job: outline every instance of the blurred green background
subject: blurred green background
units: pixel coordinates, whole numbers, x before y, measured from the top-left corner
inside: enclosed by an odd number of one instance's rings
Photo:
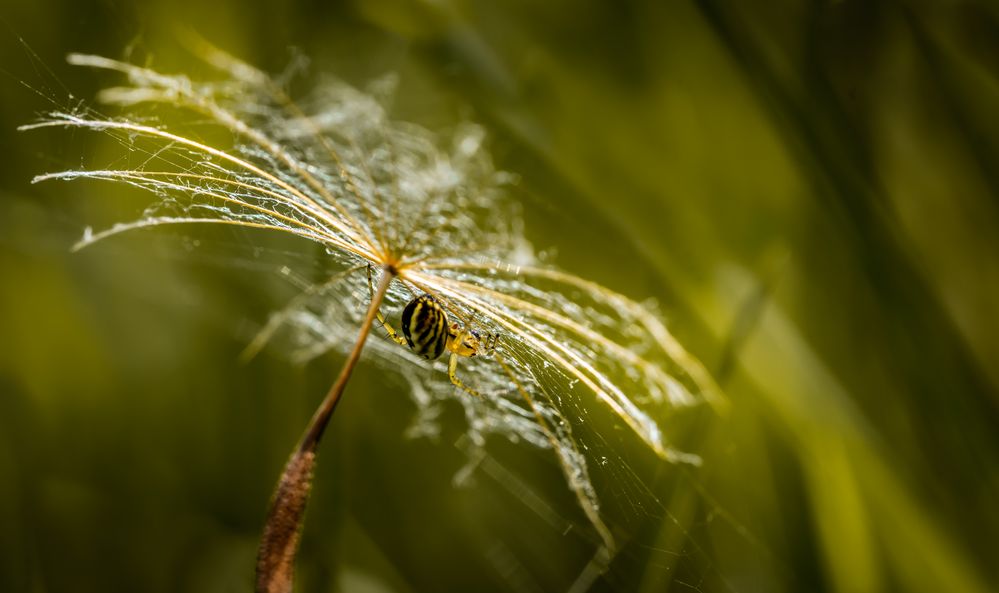
[[[64,64],[70,50],[121,57],[173,71],[203,71],[176,44],[176,26],[192,28],[226,50],[268,71],[280,72],[299,55],[310,58],[310,75],[332,72],[358,84],[389,71],[401,76],[396,115],[439,128],[466,116],[487,126],[498,166],[518,174],[532,241],[562,267],[641,300],[656,298],[677,335],[710,368],[731,401],[729,412],[699,426],[696,449],[706,460],[701,469],[659,468],[667,478],[649,487],[668,512],[642,526],[591,591],[992,591],[999,588],[999,55],[999,10],[992,3],[963,1],[587,2],[361,0],[334,2],[0,0],[0,521],[0,591],[247,591],[251,586],[253,557],[268,498],[279,469],[340,362],[334,355],[300,369],[271,350],[244,366],[236,358],[260,322],[295,293],[276,271],[286,264],[304,278],[323,277],[322,252],[297,242],[202,230],[126,234],[76,254],[68,250],[85,228],[136,217],[136,194],[105,184],[29,184],[34,174],[75,166],[103,144],[81,132],[17,134],[15,128],[49,109],[87,102],[114,78]],[[504,474],[481,469],[457,487],[451,483],[466,462],[457,406],[436,441],[404,437],[414,409],[398,381],[362,364],[328,433],[303,542],[299,587],[303,591],[565,591],[576,585],[594,548],[555,463],[545,452],[494,444],[527,490],[548,501],[573,527],[567,535],[529,508]]]

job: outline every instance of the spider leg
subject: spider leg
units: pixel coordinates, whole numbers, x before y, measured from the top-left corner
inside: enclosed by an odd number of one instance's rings
[[[458,355],[452,352],[449,359],[448,370],[448,374],[449,378],[454,385],[462,389],[468,393],[476,397],[481,397],[481,394],[465,385],[457,376],[456,372],[458,359]]]
[[[500,334],[497,332],[488,335],[485,344],[485,354],[488,355],[492,354],[495,350]]]
[[[397,332],[386,320],[378,308],[376,311],[376,316],[378,321],[387,332],[389,337],[394,341],[400,345],[409,347],[407,341],[401,336]],[[372,299],[374,296],[374,288],[372,278],[372,266],[368,263],[367,270],[367,274],[369,289]]]

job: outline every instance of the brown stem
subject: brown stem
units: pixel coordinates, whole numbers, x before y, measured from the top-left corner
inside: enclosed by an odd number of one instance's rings
[[[396,272],[394,268],[386,267],[373,297],[354,346],[337,379],[314,414],[296,449],[287,463],[277,485],[265,525],[257,555],[255,592],[260,593],[291,593],[294,573],[294,562],[300,537],[306,505],[311,488],[317,447],[358,360],[378,309]]]

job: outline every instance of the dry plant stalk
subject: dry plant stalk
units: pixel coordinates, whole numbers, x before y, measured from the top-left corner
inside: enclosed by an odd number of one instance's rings
[[[317,448],[363,349],[377,312],[392,279],[395,274],[393,270],[385,270],[379,285],[373,296],[354,346],[338,377],[313,416],[301,440],[284,468],[273,497],[258,551],[255,588],[258,593],[289,593],[292,588],[294,572],[294,561],[304,520],[304,514],[311,488]]]
[[[391,120],[384,103],[391,94],[391,79],[379,81],[363,92],[333,78],[319,85],[313,94],[293,102],[271,77],[198,39],[191,40],[196,53],[224,76],[218,81],[200,82],[97,56],[70,54],[70,63],[123,73],[129,85],[104,90],[99,99],[128,109],[128,115],[114,119],[88,111],[56,112],[21,130],[55,127],[100,131],[118,140],[135,163],[124,167],[69,170],[39,175],[36,180],[105,180],[135,186],[158,197],[138,219],[95,233],[88,229],[77,248],[131,229],[174,224],[205,223],[284,232],[321,244],[342,272],[307,290],[271,318],[247,350],[249,357],[270,341],[281,339],[299,361],[353,344],[349,360],[286,469],[277,492],[261,556],[262,591],[289,591],[293,558],[319,436],[360,353],[379,303],[396,312],[417,295],[431,294],[459,327],[502,336],[492,359],[462,360],[457,372],[483,396],[473,398],[451,385],[444,362],[428,363],[389,340],[374,340],[368,352],[373,359],[392,365],[410,384],[419,411],[412,433],[433,435],[442,401],[457,399],[465,410],[470,441],[479,448],[490,435],[552,449],[606,556],[615,550],[615,537],[600,508],[601,496],[590,475],[598,467],[619,490],[636,478],[602,431],[631,432],[664,461],[698,464],[698,456],[671,448],[663,427],[680,409],[720,401],[711,378],[672,336],[653,310],[599,285],[540,263],[523,234],[519,207],[503,192],[511,177],[493,169],[479,126],[458,124],[450,140],[420,127]],[[140,110],[188,110],[234,137],[232,146],[219,147],[200,140],[200,135],[139,117]],[[371,299],[364,271],[370,267],[384,271],[378,292]],[[613,419],[609,429],[592,420],[600,407]],[[429,363],[440,372],[421,372]]]

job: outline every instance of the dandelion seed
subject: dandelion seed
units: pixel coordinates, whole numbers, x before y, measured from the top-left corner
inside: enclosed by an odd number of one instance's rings
[[[447,328],[447,347],[468,336],[500,336],[492,355],[461,360],[462,382],[482,397],[473,397],[453,387],[454,365],[420,360],[419,349],[401,347],[388,338],[373,341],[373,357],[392,364],[410,382],[420,412],[414,434],[435,434],[436,408],[443,399],[457,399],[465,410],[471,444],[496,436],[548,448],[556,455],[569,486],[609,554],[616,542],[601,513],[601,496],[591,477],[590,450],[599,451],[596,464],[626,474],[601,428],[585,426],[592,411],[601,407],[664,461],[698,464],[698,456],[672,449],[664,422],[676,409],[719,401],[711,378],[647,307],[594,283],[540,263],[523,234],[519,208],[503,191],[511,176],[493,169],[481,127],[462,124],[446,139],[418,126],[393,121],[374,96],[333,79],[295,103],[266,74],[200,41],[200,56],[224,75],[221,81],[200,82],[97,56],[72,54],[70,63],[123,73],[130,85],[106,90],[100,100],[134,110],[151,104],[198,113],[236,138],[232,146],[220,148],[172,127],[130,117],[110,118],[70,112],[55,113],[21,130],[55,127],[91,130],[119,139],[126,151],[144,157],[140,165],[121,169],[68,170],[40,175],[34,181],[87,179],[126,184],[151,193],[157,200],[137,219],[96,232],[87,227],[78,248],[126,231],[173,224],[217,224],[288,233],[319,244],[342,271],[305,292],[271,318],[244,354],[251,356],[280,334],[286,337],[300,361],[349,344],[363,318],[372,321],[367,299],[373,292],[388,316],[396,318],[420,295],[428,294],[455,326]],[[309,468],[298,468],[287,488],[307,490]],[[378,292],[368,285],[369,266],[382,273]],[[432,376],[414,371],[423,365],[439,370]]]

